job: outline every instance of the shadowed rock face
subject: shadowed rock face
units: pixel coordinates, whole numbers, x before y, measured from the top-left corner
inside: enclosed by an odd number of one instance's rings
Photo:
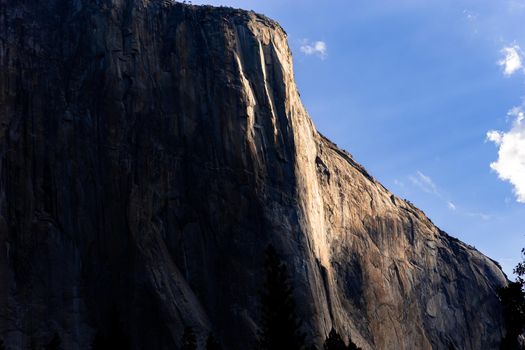
[[[259,320],[258,306],[264,248],[271,242],[282,255],[292,273],[299,312],[310,340],[320,342],[333,326],[364,349],[447,349],[452,344],[458,349],[495,349],[504,331],[495,289],[507,282],[500,268],[483,254],[440,231],[420,210],[386,190],[345,152],[319,134],[302,106],[294,81],[292,63],[285,32],[274,22],[252,12],[142,0],[0,0],[0,331],[10,348],[24,348],[49,341],[55,331],[61,334],[66,349],[86,349],[96,331],[108,329],[114,314],[137,349],[175,349],[185,326],[190,324],[202,338],[213,331],[228,349],[245,350],[253,346]]]

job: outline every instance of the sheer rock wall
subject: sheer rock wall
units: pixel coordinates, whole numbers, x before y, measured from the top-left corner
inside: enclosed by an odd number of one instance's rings
[[[504,331],[495,289],[507,282],[499,266],[479,252],[439,230],[420,210],[389,192],[348,155],[318,133],[301,102],[294,81],[292,59],[284,30],[274,21],[251,12],[223,8],[203,7],[152,0],[0,0],[0,333],[12,349],[47,342],[55,331],[61,334],[66,349],[87,349],[96,331],[105,331],[115,317],[138,349],[174,349],[186,325],[193,326],[201,339],[213,331],[228,349],[245,350],[253,346],[258,325],[263,253],[269,242],[277,248],[292,273],[297,303],[308,339],[319,343],[333,326],[364,349],[478,349],[495,349]]]

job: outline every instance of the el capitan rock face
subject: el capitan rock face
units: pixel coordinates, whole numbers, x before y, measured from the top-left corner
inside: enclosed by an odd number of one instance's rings
[[[309,340],[320,342],[333,326],[364,349],[486,349],[496,349],[504,331],[496,289],[507,282],[498,265],[474,249],[439,230],[419,209],[390,193],[348,155],[318,133],[302,105],[294,82],[292,60],[285,33],[276,22],[254,13],[224,8],[202,7],[151,0],[58,0],[42,1],[0,0],[0,333],[11,348],[28,348],[29,343],[44,344],[58,331],[67,349],[87,349],[96,331],[105,331],[115,316],[137,349],[174,349],[187,325],[193,326],[201,339],[213,331],[228,349],[245,350],[253,346],[258,324],[264,248],[271,242],[282,255],[292,273],[297,303]]]

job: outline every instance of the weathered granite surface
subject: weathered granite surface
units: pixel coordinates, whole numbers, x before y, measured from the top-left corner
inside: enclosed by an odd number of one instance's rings
[[[114,311],[137,349],[175,349],[185,325],[192,325],[202,338],[212,330],[229,350],[246,350],[253,344],[259,318],[258,306],[264,248],[271,242],[280,251],[292,271],[297,301],[310,340],[320,342],[333,325],[364,349],[448,349],[451,344],[458,349],[495,349],[504,331],[495,289],[507,282],[499,266],[479,252],[439,230],[420,210],[389,192],[348,155],[318,133],[301,102],[294,82],[292,60],[285,33],[276,22],[254,13],[224,8],[202,7],[151,0],[0,0],[0,334],[11,349],[29,348],[31,342],[45,344],[58,331],[67,349],[87,349],[96,330],[105,330]]]

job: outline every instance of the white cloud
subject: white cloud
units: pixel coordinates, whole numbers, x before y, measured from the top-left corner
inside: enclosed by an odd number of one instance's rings
[[[468,212],[465,214],[469,217],[472,217],[486,221],[488,221],[492,219],[492,216],[484,213],[478,212]]]
[[[508,9],[513,12],[516,11],[521,11],[525,9],[525,1],[521,0],[512,0],[508,2]]]
[[[413,175],[409,175],[408,178],[412,184],[420,189],[424,192],[429,193],[439,200],[441,203],[446,204],[447,208],[452,211],[458,211],[462,214],[464,214],[453,202],[444,195],[435,183],[430,176],[424,174],[419,170]],[[398,179],[393,182],[397,184]]]
[[[397,186],[401,187],[405,187],[404,183],[403,182],[398,180],[399,179],[394,179],[394,184]]]
[[[322,59],[326,58],[327,54],[327,46],[325,42],[324,41],[320,41],[310,42],[309,40],[305,39],[304,39],[300,48],[300,51],[306,55],[315,55]]]
[[[522,61],[523,55],[522,51],[518,45],[512,45],[514,46],[504,47],[500,52],[505,56],[497,64],[503,67],[503,71],[505,76],[510,76],[519,70],[523,68],[523,64]]]
[[[419,171],[417,171],[415,176],[410,176],[408,177],[411,182],[418,187],[424,191],[428,193],[438,194],[437,187],[430,177],[426,175]]]
[[[470,21],[475,21],[477,19],[478,15],[477,13],[470,10],[465,9],[464,11],[463,9],[463,13],[466,19]]]
[[[498,147],[498,157],[497,161],[490,164],[491,168],[496,171],[500,179],[510,182],[513,185],[515,194],[518,202],[525,203],[525,130],[524,113],[522,107],[515,107],[509,111],[508,115],[514,119],[510,130],[506,132],[492,130],[487,133],[487,140],[495,143]]]

